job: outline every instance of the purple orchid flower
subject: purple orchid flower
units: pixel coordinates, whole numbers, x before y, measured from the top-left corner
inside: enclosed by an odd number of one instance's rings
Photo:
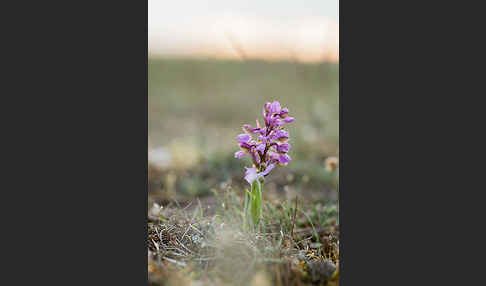
[[[235,153],[235,158],[241,158],[250,153],[254,166],[250,168],[246,168],[245,179],[250,185],[255,179],[264,178],[277,165],[287,165],[291,160],[290,156],[287,154],[292,146],[287,142],[290,136],[288,131],[284,130],[284,124],[294,122],[295,118],[288,116],[289,112],[288,108],[282,108],[278,101],[268,102],[264,105],[263,112],[263,121],[266,126],[261,126],[257,119],[255,128],[247,124],[243,125],[244,134],[241,134],[237,137],[241,150]],[[252,137],[253,133],[258,137],[255,141]]]

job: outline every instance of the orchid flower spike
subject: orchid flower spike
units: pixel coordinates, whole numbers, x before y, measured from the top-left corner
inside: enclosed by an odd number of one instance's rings
[[[287,165],[291,160],[290,156],[287,154],[292,147],[288,142],[290,136],[289,132],[284,129],[284,125],[295,121],[295,118],[289,116],[289,110],[285,106],[283,109],[278,101],[274,101],[265,103],[263,110],[263,121],[266,126],[261,126],[257,119],[255,128],[248,124],[243,125],[243,130],[245,133],[238,135],[237,138],[240,150],[235,153],[235,158],[241,158],[250,153],[254,165],[250,168],[246,168],[245,176],[245,180],[251,185],[254,180],[263,178],[268,175],[273,168],[277,165]],[[252,138],[255,134],[255,139]]]

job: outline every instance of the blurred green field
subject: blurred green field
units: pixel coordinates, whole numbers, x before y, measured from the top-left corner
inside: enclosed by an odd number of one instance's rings
[[[249,160],[233,160],[233,153],[238,150],[236,136],[242,132],[241,127],[244,123],[254,125],[257,118],[261,121],[262,108],[265,102],[277,100],[285,107],[289,108],[291,116],[295,117],[296,121],[288,125],[291,138],[292,149],[289,153],[293,160],[288,166],[288,172],[308,175],[307,181],[314,182],[316,187],[330,178],[323,173],[325,157],[338,155],[338,117],[339,71],[337,63],[324,63],[308,64],[288,62],[199,60],[164,59],[150,59],[148,67],[149,123],[149,143],[152,147],[163,146],[176,153],[180,150],[178,161],[187,168],[202,168],[199,163],[204,160],[207,166],[214,166],[215,171],[205,170],[217,177],[214,183],[230,178],[233,170],[243,177],[243,166],[250,166]],[[202,177],[193,176],[177,185],[183,188],[188,185],[200,186],[207,191],[212,187],[211,182]]]
[[[253,124],[256,118],[260,118],[263,104],[268,101],[277,100],[289,108],[291,113],[297,120],[288,126],[291,133],[295,157],[297,151],[307,151],[298,156],[305,156],[295,159],[313,159],[314,153],[338,155],[338,65],[325,63],[319,64],[301,64],[286,62],[251,62],[200,60],[150,60],[148,73],[149,115],[149,137],[153,145],[166,145],[176,140],[194,143],[204,152],[223,151],[236,151],[235,136],[241,132],[241,126],[246,123]]]

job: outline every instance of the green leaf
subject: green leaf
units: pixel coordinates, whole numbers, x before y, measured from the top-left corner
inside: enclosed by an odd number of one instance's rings
[[[255,228],[258,224],[261,216],[262,196],[261,184],[259,180],[257,178],[251,185],[252,190],[251,193],[251,205],[250,203],[252,221]]]
[[[245,189],[245,194],[244,205],[244,209],[245,213],[247,213],[249,208],[249,204],[251,196],[251,193],[247,190],[249,189]]]
[[[251,194],[248,190],[249,189],[245,189],[244,207],[244,212],[243,216],[244,224],[247,226],[249,226],[249,212],[250,208]]]

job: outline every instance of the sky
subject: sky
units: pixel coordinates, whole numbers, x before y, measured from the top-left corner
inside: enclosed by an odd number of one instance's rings
[[[260,58],[268,60],[276,60],[287,59],[302,61],[337,61],[338,55],[338,0],[307,0],[303,1],[267,0],[226,1],[218,0],[207,1],[201,0],[178,0],[174,1],[148,0],[148,33],[149,57],[163,56],[233,58]]]

